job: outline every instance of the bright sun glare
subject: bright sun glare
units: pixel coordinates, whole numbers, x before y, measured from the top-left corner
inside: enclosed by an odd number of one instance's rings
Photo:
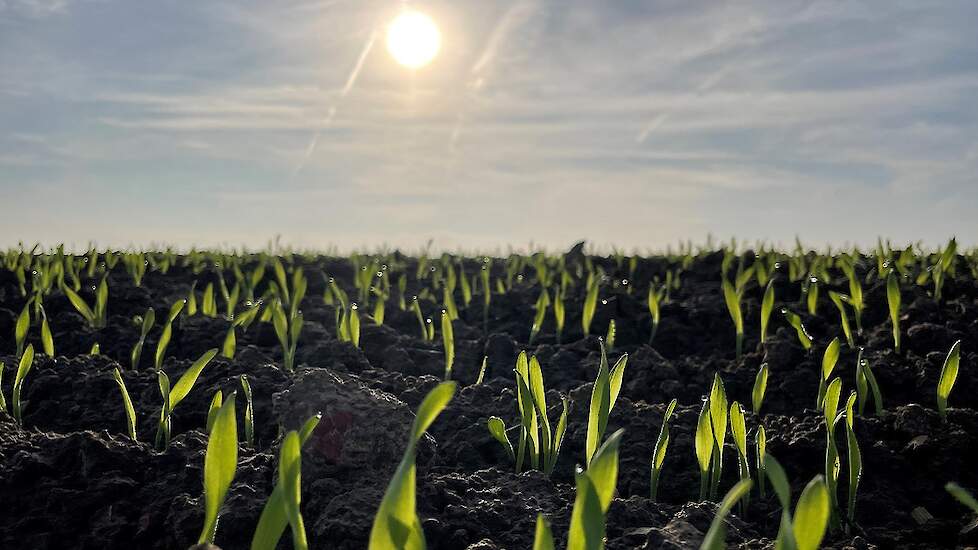
[[[424,66],[431,62],[438,52],[441,44],[441,34],[436,24],[428,15],[415,11],[406,11],[394,19],[390,24],[387,30],[386,42],[388,51],[399,64],[412,69],[416,69]]]

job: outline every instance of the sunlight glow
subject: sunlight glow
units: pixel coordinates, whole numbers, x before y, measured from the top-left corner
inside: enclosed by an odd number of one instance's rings
[[[441,43],[441,34],[436,24],[428,15],[415,11],[406,11],[394,19],[388,27],[386,40],[387,48],[392,57],[400,64],[408,68],[415,69],[425,66],[432,61],[439,51]]]

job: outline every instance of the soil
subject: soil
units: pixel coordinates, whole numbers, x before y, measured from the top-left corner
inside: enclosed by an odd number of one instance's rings
[[[206,279],[174,266],[167,274],[148,272],[138,288],[120,266],[110,274],[109,326],[93,332],[57,290],[44,303],[54,334],[56,358],[39,354],[25,384],[23,427],[0,411],[0,548],[181,549],[195,543],[203,521],[202,476],[207,408],[214,392],[238,390],[240,374],[247,374],[254,392],[255,446],[240,446],[238,470],[219,523],[217,543],[225,549],[247,549],[260,511],[272,489],[281,433],[320,411],[324,419],[303,451],[302,508],[311,548],[364,549],[375,510],[404,449],[414,409],[444,374],[442,343],[422,341],[415,316],[389,303],[384,326],[364,322],[360,349],[333,337],[334,310],[320,299],[324,289],[320,269],[347,283],[352,277],[347,261],[319,258],[305,268],[310,278],[295,373],[283,372],[280,348],[270,327],[257,323],[239,337],[235,359],[215,358],[174,414],[171,446],[160,454],[152,446],[161,399],[151,362],[159,328],[148,337],[140,369],[129,368],[129,353],[139,331],[132,318],[152,306],[159,314],[188,291],[195,278]],[[770,380],[761,415],[747,414],[750,429],[764,423],[770,452],[787,468],[794,495],[824,468],[825,430],[815,401],[821,353],[832,336],[844,337],[824,286],[816,315],[801,314],[817,345],[807,354],[792,329],[776,314],[766,347],[757,342],[761,289],[751,282],[745,295],[746,353],[739,361],[734,358],[734,332],[719,286],[720,254],[701,255],[683,274],[682,287],[663,308],[661,325],[651,347],[645,285],[606,285],[593,325],[600,334],[614,317],[618,336],[610,358],[630,354],[621,395],[612,413],[608,431],[624,427],[618,490],[607,517],[607,548],[697,549],[715,513],[715,503],[698,501],[699,480],[692,440],[701,400],[719,371],[729,398],[749,406],[755,373],[764,360],[770,365]],[[573,473],[583,457],[588,403],[599,360],[599,339],[583,336],[580,326],[581,297],[569,297],[563,344],[557,344],[550,316],[533,346],[527,343],[538,290],[518,283],[507,295],[494,295],[485,333],[480,295],[455,323],[457,395],[433,425],[418,451],[418,509],[430,549],[530,549],[536,514],[546,514],[562,547],[574,498]],[[960,273],[947,283],[940,306],[920,287],[903,289],[903,354],[893,352],[884,285],[874,281],[866,287],[865,332],[858,339],[881,387],[885,408],[878,417],[870,406],[855,424],[865,464],[852,527],[828,534],[825,548],[952,548],[978,545],[975,517],[942,489],[948,480],[978,490],[978,379],[972,376],[978,339],[978,283]],[[497,415],[510,427],[517,423],[512,366],[521,348],[538,357],[543,366],[552,420],[558,416],[561,395],[571,398],[567,438],[552,476],[533,471],[519,474],[486,428],[487,417]],[[177,321],[164,368],[173,381],[204,351],[221,344],[229,322],[199,315]],[[754,492],[746,516],[734,510],[726,537],[730,548],[770,548],[777,531],[780,509],[770,492],[763,500]],[[12,339],[14,319],[24,304],[12,275],[0,272],[0,361],[4,361],[3,393],[9,396],[17,360]],[[658,501],[649,499],[650,458],[667,402],[678,398]],[[961,369],[946,422],[936,414],[935,386],[948,348],[962,339]],[[119,366],[137,410],[139,442],[129,440],[119,391],[110,374]],[[844,378],[844,397],[853,386],[856,353],[844,346],[836,373]],[[632,279],[643,282],[664,274],[665,259],[642,259]],[[778,280],[778,302],[800,312],[798,285]],[[724,489],[735,483],[737,455],[728,437]],[[620,282],[612,259],[593,258]],[[489,356],[485,382],[475,385],[483,356]],[[37,327],[28,338],[40,349]],[[96,340],[102,354],[87,355]],[[279,547],[292,548],[287,533]]]

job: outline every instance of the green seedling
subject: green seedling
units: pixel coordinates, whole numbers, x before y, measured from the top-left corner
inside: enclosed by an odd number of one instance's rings
[[[767,363],[762,363],[755,378],[755,379],[752,391],[752,409],[755,414],[759,414],[765,397],[767,387],[769,372],[769,368]]]
[[[550,303],[549,295],[545,287],[543,289],[535,304],[535,313],[528,342],[530,346],[532,345],[540,331],[545,320]]]
[[[219,389],[213,396],[208,409],[206,424],[206,430],[209,434],[215,421],[223,403],[223,392]]]
[[[856,387],[858,398],[859,414],[863,415],[865,410],[865,406],[869,399],[870,394],[872,395],[876,414],[880,416],[883,410],[882,395],[871,368],[868,362],[862,358],[862,351],[861,347],[857,358],[856,375]]]
[[[978,502],[972,494],[958,484],[953,482],[948,482],[945,486],[946,491],[951,494],[954,498],[977,514],[978,514]]]
[[[244,417],[244,422],[245,442],[248,447],[254,447],[254,416],[252,390],[247,375],[241,374],[239,378],[246,401]]]
[[[484,356],[483,361],[482,361],[475,385],[480,385],[483,383],[488,364],[488,356]]]
[[[841,324],[844,333],[847,340],[847,344],[850,348],[854,348],[854,342],[853,335],[851,330],[847,313],[845,307],[845,301],[842,295],[834,291],[829,291],[829,295],[831,300],[835,305],[839,312]]]
[[[618,455],[623,430],[618,430],[601,446],[595,454],[592,466],[585,471],[578,471],[576,475],[576,497],[572,511],[566,549],[571,550],[600,550],[604,548],[605,532],[605,517],[616,490],[618,471]],[[552,533],[548,523],[542,515],[538,515],[533,550],[552,550],[555,546]]]
[[[606,352],[602,344],[598,375],[592,390],[586,436],[585,463],[589,465],[590,461],[600,444],[605,432],[610,414],[613,409],[621,389],[624,371],[627,364],[627,354],[620,357],[613,368],[609,372]]]
[[[961,341],[957,340],[952,346],[944,362],[937,388],[937,401],[938,411],[942,419],[946,421],[948,398],[953,388],[958,375],[960,360],[960,347]]]
[[[205,458],[203,482],[205,510],[205,522],[197,544],[214,543],[220,512],[236,472],[238,451],[237,426],[235,408],[235,395],[233,392],[216,413],[209,435]]]
[[[85,300],[73,290],[67,286],[63,287],[63,291],[77,311],[84,318],[91,328],[96,329],[105,327],[107,308],[108,289],[106,278],[103,278],[96,289],[96,298],[94,307],[89,307]]]
[[[218,311],[215,296],[213,283],[208,283],[206,286],[202,296],[202,300],[200,306],[200,312],[207,317],[215,317],[218,315]]]
[[[736,400],[730,407],[729,411],[730,429],[733,440],[738,454],[738,464],[740,481],[750,481],[750,470],[748,458],[747,429],[745,416],[743,408]],[[749,495],[746,495],[741,502],[742,506],[742,513],[745,512],[749,501]]]
[[[137,441],[136,422],[136,415],[134,407],[126,386],[119,369],[115,368],[113,371],[113,378],[119,388],[122,398],[127,420],[128,435],[132,441]]]
[[[236,335],[235,324],[232,323],[229,327],[225,335],[221,348],[221,357],[228,359],[233,359],[236,353]]]
[[[757,476],[759,495],[761,499],[765,499],[765,483],[766,473],[765,469],[766,447],[767,440],[764,425],[759,425],[755,437],[756,461]]]
[[[807,331],[799,315],[784,308],[781,311],[788,322],[796,331],[799,342],[808,353],[811,349],[813,340]]]
[[[5,363],[2,361],[0,361],[0,411],[8,412],[6,400],[2,391],[3,373],[5,369]]]
[[[22,405],[21,396],[25,379],[33,366],[34,354],[34,349],[32,344],[28,344],[20,359],[16,373],[14,383],[12,389],[12,410],[15,421],[18,425],[22,425]]]
[[[743,318],[741,307],[741,300],[742,296],[728,280],[724,279],[722,283],[722,289],[726,305],[731,318],[734,324],[736,340],[736,357],[738,361],[742,355],[744,333]]]
[[[566,317],[566,311],[564,301],[564,294],[563,290],[558,289],[554,296],[553,306],[556,332],[556,341],[558,345],[561,343],[563,330],[565,325]]]
[[[166,351],[172,336],[172,328],[173,322],[183,309],[187,300],[177,300],[171,307],[169,311],[160,336],[158,341],[154,359],[154,370],[161,371]]]
[[[655,283],[650,283],[649,288],[647,302],[651,320],[651,329],[648,343],[651,345],[658,331],[661,317],[661,306],[667,290],[663,285],[656,289]]]
[[[833,339],[826,348],[822,359],[818,392],[816,403],[816,409],[823,409],[823,401],[829,380],[838,360],[840,352],[840,343],[837,337]]]
[[[403,457],[388,486],[375,516],[369,537],[368,550],[421,549],[426,547],[424,535],[416,509],[416,448],[425,432],[453,398],[457,387],[456,382],[442,382],[428,394],[419,407],[410,434],[408,444]]]
[[[616,331],[616,324],[614,319],[611,319],[609,322],[608,328],[605,339],[606,347],[608,351],[612,351],[615,347]]]
[[[275,550],[287,526],[292,527],[293,550],[307,550],[305,546],[305,533],[298,513],[300,480],[300,465],[298,457],[301,451],[301,446],[305,444],[319,423],[322,415],[318,414],[306,421],[300,430],[286,435],[280,454],[280,460],[278,480],[262,511],[250,546],[250,550]],[[295,449],[292,433],[297,433],[299,450]],[[292,501],[287,503],[286,498]]]
[[[837,377],[828,385],[824,398],[823,409],[826,432],[825,481],[830,501],[830,513],[832,524],[837,526],[839,523],[837,515],[838,505],[837,487],[841,466],[835,434],[836,423],[838,419],[838,409],[842,384],[841,379]]]
[[[147,335],[155,323],[155,312],[153,308],[149,308],[140,321],[140,335],[130,354],[131,368],[134,370],[138,369],[142,351]]]
[[[590,335],[590,330],[594,315],[596,311],[599,293],[599,283],[597,278],[593,278],[587,288],[582,313],[582,328],[585,336]]]
[[[712,452],[711,475],[711,484],[710,493],[712,499],[717,497],[722,476],[723,463],[722,458],[727,430],[728,418],[728,403],[723,383],[718,373],[716,373],[710,395],[709,400],[711,430],[714,440],[714,447]]]
[[[55,349],[52,334],[46,313],[43,307],[40,307],[41,323],[41,338],[42,348],[45,354],[49,357],[55,357]]]
[[[939,257],[935,265],[931,268],[934,287],[934,297],[935,301],[940,302],[942,297],[943,285],[946,274],[953,271],[955,258],[957,253],[957,246],[956,239],[952,238]]]
[[[30,309],[31,299],[25,305],[18,317],[15,326],[15,337],[16,355],[21,356],[23,353],[25,344],[30,324]]]
[[[748,497],[752,482],[748,479],[742,479],[730,489],[721,502],[701,545],[699,550],[724,550],[726,547],[725,543],[726,529],[725,520],[727,516],[739,500],[743,505],[743,500]]]
[[[562,399],[563,411],[554,429],[550,423],[541,365],[535,356],[527,360],[526,353],[522,351],[518,358],[515,370],[517,389],[517,407],[520,417],[521,426],[519,442],[515,451],[507,436],[504,422],[497,417],[490,417],[488,424],[489,431],[504,448],[511,459],[515,461],[517,474],[521,471],[528,453],[531,467],[539,469],[548,475],[553,472],[566,430],[568,409],[567,399]]]
[[[214,348],[206,352],[192,364],[171,388],[169,378],[162,370],[158,371],[158,379],[159,387],[163,400],[155,441],[155,446],[158,451],[166,450],[170,442],[171,418],[176,407],[191,391],[204,367],[216,356],[218,349]]]
[[[845,420],[849,469],[848,474],[848,485],[847,518],[846,531],[849,532],[849,527],[854,524],[854,517],[858,487],[862,474],[862,457],[854,429],[855,414],[854,407],[857,397],[856,392],[851,392],[846,404]]]
[[[901,350],[900,317],[901,297],[898,279],[895,271],[890,271],[886,281],[888,307],[892,328],[892,332],[895,350],[899,354]]]
[[[283,352],[283,367],[288,372],[293,372],[298,340],[303,326],[303,316],[298,312],[294,318],[287,318],[285,310],[280,302],[276,301],[272,307],[272,315],[273,327]],[[350,328],[356,328],[357,340],[353,345],[358,345],[359,333],[359,322],[349,324]],[[354,303],[351,307],[351,314],[356,311]]]
[[[806,292],[807,312],[814,317],[817,313],[817,308],[819,293],[818,277],[810,276]]]
[[[677,405],[677,399],[674,398],[668,405],[665,411],[659,433],[656,442],[652,457],[650,491],[650,500],[655,501],[657,497],[658,486],[670,438],[669,428],[672,415]]]
[[[774,548],[786,550],[818,550],[825,533],[831,512],[828,490],[822,476],[816,476],[804,489],[796,505],[794,519],[790,511],[790,486],[786,475],[780,463],[769,453],[765,458],[765,472],[782,506],[781,521]]]
[[[774,282],[772,278],[767,283],[762,300],[760,321],[761,325],[761,330],[760,341],[762,344],[766,343],[770,317],[773,311],[775,299]]]
[[[863,298],[862,286],[859,280],[855,275],[854,272],[850,272],[849,279],[850,294],[848,296],[844,295],[839,296],[851,306],[854,312],[858,334],[862,334],[863,330],[862,323],[862,315],[865,305]]]
[[[451,315],[444,309],[441,315],[441,321],[443,346],[445,357],[445,370],[444,379],[450,381],[455,358],[455,347],[454,334]]]
[[[710,416],[709,399],[705,397],[698,417],[697,426],[694,439],[694,447],[700,473],[700,485],[699,500],[702,501],[707,498],[710,484],[710,474],[713,450],[715,445]]]

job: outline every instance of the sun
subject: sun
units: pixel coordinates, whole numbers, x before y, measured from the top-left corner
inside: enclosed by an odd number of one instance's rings
[[[395,60],[404,67],[415,69],[421,68],[431,62],[437,54],[441,45],[441,34],[436,24],[429,16],[417,11],[405,11],[396,17],[387,28],[386,42],[388,51]]]

